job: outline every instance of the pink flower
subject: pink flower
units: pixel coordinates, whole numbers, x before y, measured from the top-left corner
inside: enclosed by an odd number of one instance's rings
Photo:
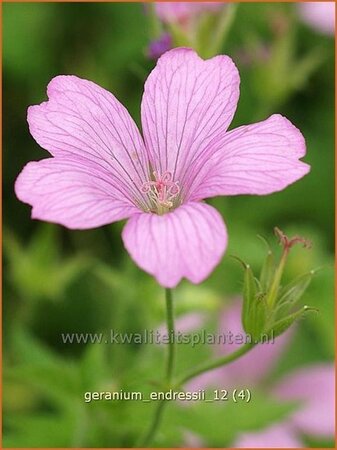
[[[304,434],[318,438],[329,439],[333,439],[335,431],[335,373],[334,364],[320,364],[310,365],[295,371],[287,376],[273,388],[273,393],[280,398],[280,400],[298,401],[300,406],[285,421],[276,424],[258,432],[241,434],[235,444],[235,448],[299,448],[306,447],[301,440],[301,435]]]
[[[204,12],[216,12],[224,6],[224,2],[155,2],[155,10],[158,16],[162,21],[166,23],[183,22],[192,17],[194,17]]]
[[[263,195],[282,190],[309,172],[309,166],[298,160],[306,154],[303,135],[285,117],[274,115],[262,122],[227,131],[235,112],[239,96],[239,73],[229,56],[220,56],[204,61],[191,49],[177,48],[166,53],[161,57],[145,83],[141,112],[144,140],[126,109],[112,94],[93,83],[74,76],[58,76],[49,83],[47,91],[49,101],[28,108],[28,120],[31,134],[42,147],[48,150],[53,157],[27,164],[17,179],[15,187],[17,198],[32,206],[32,218],[58,223],[71,229],[89,229],[124,219],[129,219],[122,233],[124,244],[134,261],[166,287],[175,287],[184,276],[194,283],[199,283],[207,277],[223,256],[227,243],[227,232],[221,216],[215,209],[201,200],[220,195],[258,194]]]
[[[292,449],[305,447],[304,446],[297,434],[288,423],[279,423],[261,431],[246,433],[241,436],[235,444],[235,448],[252,448],[256,449],[261,448],[292,448]]]
[[[332,363],[317,363],[294,370],[272,385],[268,394],[281,401],[291,401],[300,403],[298,408],[281,422],[272,425],[265,429],[254,432],[244,433],[238,436],[233,448],[299,448],[304,447],[300,435],[305,434],[329,439],[334,436],[335,422],[334,404],[335,394],[335,371]],[[187,387],[187,391],[216,387],[220,389],[241,388],[263,386],[263,382],[276,365],[279,358],[292,339],[292,329],[288,331],[276,339],[274,344],[268,343],[261,344],[238,360],[229,365],[204,374],[190,382]],[[244,334],[241,324],[239,302],[235,302],[230,308],[225,310],[220,321],[219,333],[232,333],[236,335]],[[238,346],[226,344],[215,349],[218,355],[226,354],[235,350]]]
[[[315,436],[319,438],[332,439],[335,432],[335,372],[333,364],[326,363],[324,364],[314,364],[298,369],[287,375],[278,383],[272,389],[272,394],[282,401],[287,400],[295,402],[300,402],[298,408],[285,420],[258,432],[252,433],[245,433],[240,436],[235,444],[235,448],[301,448],[305,446],[301,439],[301,435],[305,434],[311,436]]]
[[[302,406],[290,417],[290,422],[295,428],[301,432],[309,435],[313,435],[329,439],[333,437],[335,430],[335,416],[334,412],[335,406],[335,369],[333,364],[325,363],[309,365],[297,370],[283,378],[274,388],[273,391],[277,397],[283,400],[289,400],[298,401]]]
[[[329,2],[323,1],[321,2],[304,2],[298,5],[300,17],[301,17],[303,21],[317,31],[329,35],[335,35],[335,2]]]

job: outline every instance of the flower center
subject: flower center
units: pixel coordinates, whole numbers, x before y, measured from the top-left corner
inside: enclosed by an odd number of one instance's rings
[[[149,211],[156,213],[161,215],[168,212],[176,206],[175,201],[180,191],[179,182],[177,181],[172,181],[172,172],[167,171],[162,174],[161,175],[154,171],[153,174],[155,180],[148,181],[144,183],[141,187],[141,193],[147,194],[150,202],[150,206]]]

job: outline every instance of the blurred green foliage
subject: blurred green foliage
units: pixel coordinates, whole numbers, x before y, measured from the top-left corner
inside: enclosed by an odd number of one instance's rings
[[[140,332],[146,328],[156,328],[164,319],[163,293],[153,280],[134,265],[124,250],[120,236],[122,223],[86,231],[70,231],[55,225],[36,222],[30,219],[29,207],[16,200],[13,189],[14,180],[26,162],[46,157],[47,153],[37,145],[29,134],[25,116],[27,106],[44,101],[46,84],[56,74],[73,74],[92,80],[110,90],[125,104],[138,124],[143,81],[155,63],[146,59],[150,22],[141,3],[4,3],[3,8],[3,69],[4,105],[3,145],[4,173],[4,447],[130,447],[149,424],[153,405],[134,402],[83,402],[83,392],[96,390],[127,389],[147,391],[153,389],[152,382],[160,379],[165,355],[162,346],[62,344],[62,332],[103,332],[112,328],[121,331]],[[224,216],[229,231],[229,248],[222,262],[202,287],[182,283],[175,294],[177,315],[192,311],[200,311],[213,318],[208,325],[214,328],[219,311],[231,298],[240,294],[242,286],[242,271],[228,255],[235,254],[259,269],[265,250],[255,234],[271,237],[273,227],[277,226],[289,234],[302,234],[313,241],[313,250],[295,249],[287,269],[287,277],[291,278],[314,268],[321,267],[305,296],[304,302],[319,309],[319,314],[301,322],[292,346],[279,363],[275,377],[305,363],[331,360],[334,355],[333,193],[334,165],[334,41],[318,34],[299,23],[294,4],[244,4],[240,6],[222,51],[233,57],[241,72],[241,97],[233,126],[254,122],[276,112],[284,114],[300,128],[306,138],[308,151],[306,160],[313,167],[309,175],[284,191],[267,197],[245,196],[210,200]],[[292,410],[293,405],[276,403],[262,392],[255,392],[255,401],[248,406],[233,405],[219,408],[202,403],[186,408],[170,405],[154,446],[182,446],[184,429],[198,432],[209,446],[230,446],[238,432],[262,427],[281,419]],[[211,348],[180,346],[178,370],[194,365],[210,355]],[[327,443],[313,442],[317,447]]]

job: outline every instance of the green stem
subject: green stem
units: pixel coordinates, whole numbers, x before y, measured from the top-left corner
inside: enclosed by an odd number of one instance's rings
[[[165,292],[166,308],[166,317],[168,336],[168,354],[166,370],[166,381],[167,389],[171,389],[171,383],[174,371],[175,353],[175,338],[174,315],[173,300],[172,293],[171,289],[167,288]],[[166,400],[161,400],[158,404],[155,410],[154,416],[149,428],[145,436],[140,445],[140,447],[146,447],[153,439],[158,429],[162,419],[164,409],[166,404]]]
[[[175,386],[179,387],[189,381],[193,378],[205,372],[218,368],[234,361],[242,356],[252,349],[256,344],[254,343],[247,343],[241,347],[237,350],[230,354],[211,362],[207,363],[192,371],[188,373],[179,380],[175,385]]]
[[[163,28],[160,20],[159,19],[157,13],[156,15],[155,7],[154,3],[150,3],[145,6],[148,7],[148,14],[150,26],[150,31],[152,39],[156,39],[159,38],[163,30]]]
[[[145,437],[142,441],[139,446],[141,448],[147,448],[150,443],[154,437],[161,422],[165,405],[166,405],[166,401],[165,400],[161,400],[158,404],[156,408],[155,413],[153,417],[153,420],[150,425],[148,432],[147,432]]]
[[[288,254],[288,249],[284,249],[279,265],[275,273],[273,282],[270,288],[268,295],[266,299],[266,304],[272,309],[276,300],[279,289],[280,284],[283,272]]]
[[[221,13],[220,20],[215,33],[212,39],[212,43],[210,45],[210,55],[208,56],[213,56],[217,54],[221,49],[223,47],[228,35],[235,18],[239,4],[235,3],[230,3]]]
[[[174,318],[174,314],[172,293],[171,289],[166,289],[166,315],[168,335],[169,340],[168,345],[168,354],[166,374],[166,380],[169,388],[172,379],[174,367],[175,357],[175,335]]]
[[[166,289],[166,302],[167,322],[167,326],[169,337],[168,357],[167,361],[166,376],[167,389],[174,389],[178,388],[195,377],[203,373],[230,363],[238,359],[252,349],[257,343],[247,343],[232,353],[216,360],[208,363],[188,373],[176,382],[177,383],[172,384],[172,378],[174,369],[175,353],[175,341],[174,316],[172,294],[171,289]],[[158,430],[163,416],[163,413],[167,400],[161,400],[156,407],[153,419],[147,432],[139,447],[145,448],[150,444]]]

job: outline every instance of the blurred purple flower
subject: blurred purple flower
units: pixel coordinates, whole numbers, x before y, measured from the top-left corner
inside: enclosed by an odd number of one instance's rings
[[[222,195],[256,194],[263,195],[279,191],[309,173],[309,166],[300,160],[306,153],[304,138],[298,129],[282,116],[274,115],[263,121],[227,132],[238,103],[240,78],[236,67],[229,57],[223,55],[204,61],[192,49],[178,48],[167,52],[161,57],[145,83],[141,112],[144,139],[125,107],[110,93],[92,82],[73,76],[58,76],[49,83],[47,91],[50,100],[28,108],[28,120],[31,134],[39,144],[50,152],[53,157],[27,164],[16,181],[15,189],[18,199],[33,206],[32,218],[58,223],[71,229],[90,229],[124,219],[129,219],[122,233],[123,242],[134,261],[143,269],[155,277],[162,286],[173,288],[185,277],[195,284],[203,281],[221,260],[227,245],[227,231],[221,215],[211,206],[201,201],[206,198]]]
[[[330,438],[334,435],[335,429],[334,402],[335,404],[335,370],[333,364],[317,364],[304,367],[295,371],[284,378],[274,387],[273,392],[282,400],[297,400],[303,405],[291,417],[290,422],[295,428],[305,434],[318,436],[325,438]]]
[[[235,443],[235,447],[240,448],[301,448],[306,446],[301,440],[301,435],[304,434],[318,438],[333,439],[335,431],[335,373],[334,364],[314,364],[294,371],[286,376],[278,383],[273,387],[272,392],[279,400],[299,401],[300,405],[284,422],[277,424],[255,433],[245,433],[241,435]]]
[[[320,2],[304,2],[297,5],[301,19],[315,30],[322,33],[329,35],[334,36],[335,32],[335,2],[330,2],[322,1]]]
[[[335,424],[334,402],[335,396],[335,372],[333,363],[309,365],[293,371],[277,382],[270,389],[270,394],[281,401],[299,401],[299,407],[285,420],[260,431],[241,434],[234,444],[234,448],[300,448],[304,446],[301,440],[301,434],[313,435],[319,437],[332,438],[334,434]],[[289,330],[275,340],[274,344],[268,343],[261,344],[250,352],[229,365],[204,374],[187,384],[186,390],[190,391],[212,387],[219,388],[241,388],[262,385],[264,380],[272,371],[285,348],[291,341],[293,330]],[[241,308],[239,302],[235,302],[231,308],[225,310],[220,320],[219,333],[233,333],[233,335],[240,335],[244,334],[241,324]],[[238,345],[223,345],[215,348],[215,352],[219,355],[226,354],[235,350]]]
[[[304,446],[295,430],[287,423],[278,423],[267,428],[261,431],[242,434],[235,443],[235,448],[252,448],[256,449],[261,448],[301,448]]]
[[[223,8],[225,4],[224,2],[155,2],[155,10],[158,16],[164,23],[185,22],[189,19],[194,17],[204,12],[216,12]]]
[[[166,32],[164,32],[158,39],[154,40],[149,44],[148,49],[148,58],[156,60],[164,53],[172,48],[172,40],[170,34]]]

